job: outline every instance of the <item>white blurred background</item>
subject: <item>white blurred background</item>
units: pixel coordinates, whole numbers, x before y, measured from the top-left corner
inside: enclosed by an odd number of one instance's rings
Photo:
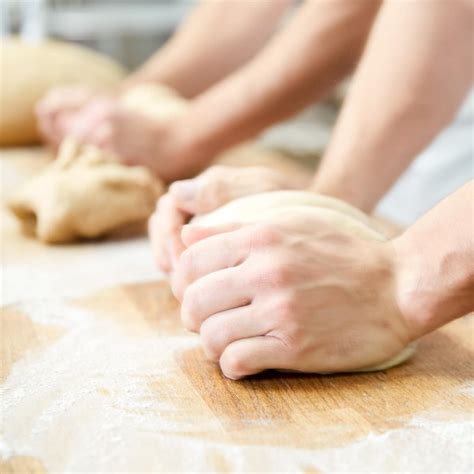
[[[173,32],[181,20],[194,5],[195,0],[139,0],[135,1],[125,0],[0,0],[1,8],[1,17],[0,30],[2,35],[19,34],[25,39],[33,41],[49,37],[75,42],[94,48],[117,59],[129,69],[133,69],[145,61]]]

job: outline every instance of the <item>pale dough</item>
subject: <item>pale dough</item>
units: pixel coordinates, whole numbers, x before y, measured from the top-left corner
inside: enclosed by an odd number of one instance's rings
[[[113,231],[126,225],[145,221],[153,211],[158,197],[164,192],[163,183],[143,167],[128,167],[120,164],[109,155],[96,147],[88,145],[80,145],[71,138],[63,140],[57,159],[49,165],[15,194],[9,203],[11,209],[20,220],[25,231],[32,233],[40,240],[47,243],[63,243],[82,238],[93,238],[108,234]],[[121,106],[144,114],[156,119],[168,120],[183,112],[186,102],[170,89],[164,86],[145,84],[129,91],[121,100]]]
[[[80,46],[51,40],[47,40],[37,43],[27,43],[15,37],[2,38],[0,49],[0,146],[30,144],[39,142],[39,138],[34,111],[35,103],[53,86],[79,84],[95,87],[109,87],[115,85],[124,76],[125,72],[119,64],[106,56]]]
[[[250,223],[263,221],[283,213],[306,214],[310,213],[331,224],[342,231],[366,240],[386,241],[385,237],[372,226],[370,217],[352,206],[340,200],[330,197],[302,191],[279,191],[252,195],[235,200],[206,215],[195,218],[193,222],[201,225],[210,226],[219,225],[234,222]],[[415,351],[415,344],[410,344],[397,355],[382,363],[377,365],[353,371],[358,372],[374,371],[387,369],[403,362],[409,358]]]
[[[9,203],[10,208],[18,218],[27,232],[34,233],[39,240],[48,243],[62,243],[81,238],[93,238],[101,236],[129,224],[138,223],[146,220],[153,210],[157,199],[163,191],[163,186],[147,169],[140,167],[129,167],[119,164],[106,154],[93,146],[79,145],[72,138],[63,142],[57,159],[16,193]]]

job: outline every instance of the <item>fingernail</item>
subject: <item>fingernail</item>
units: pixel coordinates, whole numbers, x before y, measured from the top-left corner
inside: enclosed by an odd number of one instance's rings
[[[198,187],[196,181],[192,179],[188,180],[184,180],[173,183],[170,187],[170,191],[173,196],[177,199],[183,201],[189,201],[195,199],[197,192]]]

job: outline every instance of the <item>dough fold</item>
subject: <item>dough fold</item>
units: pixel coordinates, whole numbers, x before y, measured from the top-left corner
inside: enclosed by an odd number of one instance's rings
[[[57,159],[31,180],[10,199],[9,206],[13,213],[17,216],[26,232],[34,234],[40,240],[46,243],[63,243],[82,238],[94,238],[102,236],[130,224],[144,222],[154,209],[157,198],[162,194],[165,186],[143,167],[129,167],[119,164],[110,156],[93,146],[81,145],[69,138],[62,143]]]

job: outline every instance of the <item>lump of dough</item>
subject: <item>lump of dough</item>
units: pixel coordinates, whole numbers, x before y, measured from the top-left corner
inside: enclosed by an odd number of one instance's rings
[[[108,234],[113,231],[126,225],[145,221],[153,211],[158,197],[163,193],[164,185],[143,167],[128,167],[120,164],[102,150],[89,145],[80,145],[71,138],[66,138],[62,143],[57,160],[46,167],[44,171],[27,183],[10,201],[10,208],[22,223],[24,230],[37,236],[39,240],[49,243],[62,243],[82,238],[93,238]],[[120,106],[143,114],[155,119],[168,120],[182,113],[187,105],[186,101],[178,96],[172,89],[156,84],[144,84],[131,89],[120,100]]]
[[[146,83],[134,87],[125,93],[120,100],[121,106],[125,108],[139,113],[156,120],[169,120],[183,114],[188,107],[188,101],[180,96],[172,89],[163,85],[155,83]]]
[[[69,138],[63,142],[57,159],[49,165],[15,194],[9,203],[9,207],[19,219],[25,231],[35,234],[38,239],[47,243],[64,243],[80,238],[94,238],[102,236],[129,224],[144,222],[153,211],[158,197],[162,194],[164,186],[143,167],[129,167],[119,164],[102,151],[92,146],[78,144]]]
[[[36,43],[29,43],[15,37],[2,38],[0,49],[0,146],[32,144],[38,142],[40,138],[36,125],[34,109],[37,102],[50,88],[60,85],[70,85],[75,83],[97,87],[109,87],[115,85],[124,75],[124,70],[118,63],[97,52],[72,44],[49,40]]]
[[[282,214],[290,214],[314,215],[332,225],[336,228],[351,235],[367,240],[386,241],[386,237],[373,227],[370,217],[359,210],[343,201],[331,197],[303,191],[274,191],[248,196],[234,200],[210,213],[196,217],[192,222],[204,226],[212,226],[236,222],[246,223],[261,222]],[[352,371],[354,372],[364,372],[384,370],[406,361],[415,352],[415,344],[410,344],[398,354],[388,360],[376,365]]]

